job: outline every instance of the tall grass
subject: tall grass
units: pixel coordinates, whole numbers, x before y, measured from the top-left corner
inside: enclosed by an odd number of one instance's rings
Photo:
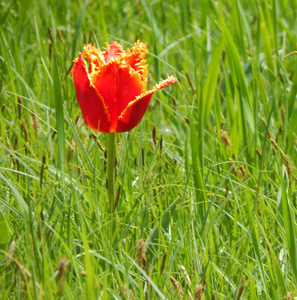
[[[297,68],[296,55],[283,58],[287,53],[296,50],[296,3],[292,1],[262,0],[189,1],[94,1],[46,1],[36,0],[4,1],[0,5],[0,288],[1,299],[210,299],[282,299],[297,296],[296,199],[297,128],[296,115]],[[169,73],[176,76],[180,82],[155,94],[141,123],[130,132],[116,135],[117,151],[117,228],[111,233],[107,212],[108,200],[106,189],[106,160],[107,136],[93,131],[84,123],[76,98],[70,70],[73,60],[87,43],[93,43],[102,49],[105,42],[119,41],[125,49],[138,39],[149,44],[149,88]]]

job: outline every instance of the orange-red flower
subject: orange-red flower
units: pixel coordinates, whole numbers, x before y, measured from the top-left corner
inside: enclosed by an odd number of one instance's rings
[[[78,102],[85,120],[90,127],[100,132],[123,132],[128,131],[135,127],[141,120],[147,108],[151,98],[154,92],[170,84],[176,83],[177,79],[171,75],[148,91],[145,90],[148,74],[145,56],[148,52],[146,45],[138,42],[133,47],[125,52],[120,44],[114,42],[110,45],[106,45],[106,50],[102,52],[91,45],[85,45],[83,55],[81,54],[75,59],[72,71]],[[83,56],[87,58],[88,64],[83,58]]]

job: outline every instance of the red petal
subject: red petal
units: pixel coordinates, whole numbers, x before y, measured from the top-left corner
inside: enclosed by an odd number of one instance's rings
[[[126,109],[124,114],[123,114],[119,117],[116,129],[116,132],[123,132],[128,131],[134,128],[141,120],[146,111],[150,101],[153,94],[154,93],[149,93],[151,94],[147,94],[131,105]]]
[[[85,62],[80,54],[78,58],[74,62],[72,71],[77,98],[80,107],[84,118],[86,122],[89,126],[95,130],[106,133],[110,131],[110,122],[108,116],[107,109],[104,104],[103,99],[93,86],[92,87],[88,76],[87,67]]]
[[[116,42],[112,42],[112,44],[110,45],[106,44],[106,51],[102,53],[104,57],[105,61],[105,63],[107,63],[112,59],[116,58],[122,54],[124,53],[122,46]]]
[[[177,79],[171,76],[165,80],[161,82],[151,89],[151,90],[143,92],[141,95],[137,96],[134,100],[130,102],[120,116],[118,120],[117,129],[116,127],[116,132],[123,132],[128,131],[135,127],[141,120],[146,111],[151,98],[154,92],[167,86],[168,85],[176,83]]]
[[[136,98],[136,97],[144,92],[144,88],[141,82],[140,75],[132,70],[129,66],[127,67],[119,66],[117,62],[113,62],[101,68],[101,69],[97,76],[94,77],[94,85],[99,93],[102,97],[110,115],[111,127],[110,131],[115,131],[117,124],[118,118],[130,102]]]

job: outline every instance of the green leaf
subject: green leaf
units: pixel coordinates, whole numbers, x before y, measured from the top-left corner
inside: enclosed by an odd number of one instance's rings
[[[150,255],[150,257],[157,251],[159,243],[158,244],[159,230],[159,226],[155,226],[155,227],[151,232],[147,239],[146,238],[146,242],[148,249],[148,255]],[[176,207],[177,204],[180,200],[180,196],[178,196],[164,213],[162,217],[161,224],[161,230],[165,232],[168,230],[169,224]]]
[[[222,37],[221,37],[218,42],[214,51],[212,57],[208,70],[205,82],[203,86],[203,92],[204,114],[204,121],[206,124],[213,102],[215,93],[217,86],[217,80],[220,64],[221,55],[223,50],[224,45],[224,41]]]
[[[54,57],[53,62],[53,91],[54,89],[53,95],[54,99],[53,103],[55,103],[56,121],[57,130],[58,148],[58,161],[61,172],[62,181],[64,177],[65,152],[65,144],[64,121],[64,116],[63,109],[62,94],[60,80],[57,63],[57,59],[55,55]]]
[[[281,183],[282,183],[280,187],[281,201],[282,206],[283,223],[285,230],[287,242],[287,248],[289,253],[291,266],[292,268],[295,280],[295,283],[297,283],[297,255],[296,234],[296,227],[292,213],[292,210],[289,204],[289,201],[285,187],[284,181],[282,179]]]
[[[7,223],[2,212],[0,210],[0,249],[4,251],[6,250],[8,242],[9,242],[9,232],[8,228]],[[1,254],[0,256],[1,258]]]

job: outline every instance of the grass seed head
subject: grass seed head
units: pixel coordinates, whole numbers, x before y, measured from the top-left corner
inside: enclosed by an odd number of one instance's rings
[[[67,265],[68,265],[70,261],[69,262],[68,258],[65,257],[61,259],[60,260],[58,264],[58,273],[57,278],[59,286],[61,284],[64,277],[67,271]]]
[[[56,28],[56,31],[58,35],[58,37],[61,42],[64,47],[65,45],[65,41],[60,30],[58,29],[60,28]]]
[[[206,286],[206,280],[204,276],[202,283],[196,287],[195,292],[195,300],[203,300],[204,298],[204,294]]]
[[[22,117],[21,120],[21,128],[25,136],[25,141],[28,142],[29,138],[29,133],[24,119]]]
[[[183,273],[184,276],[186,281],[190,287],[192,285],[191,281],[186,269],[183,265],[180,265],[179,267]]]
[[[262,151],[261,153],[260,149],[256,148],[255,150],[257,155],[258,155],[258,156],[261,161],[262,157]]]
[[[32,109],[31,111],[31,115],[30,122],[34,130],[36,137],[38,134],[38,130],[39,124],[38,119],[36,114]]]
[[[228,135],[228,132],[223,130],[222,128],[220,132],[221,136],[221,139],[227,148],[231,148],[232,146],[231,140],[230,142]]]
[[[246,279],[245,275],[243,275],[242,280],[241,280],[238,292],[236,299],[236,300],[240,300],[241,297],[243,293],[245,287]]]
[[[243,165],[240,165],[239,167],[243,177],[244,177],[245,181],[247,178],[246,171]]]
[[[127,288],[127,286],[124,282],[123,286],[123,290],[125,297],[125,299],[131,299],[131,300],[135,299],[135,298],[134,294],[132,290]]]
[[[22,102],[20,97],[18,97],[17,103],[18,117],[21,121],[22,118]]]
[[[261,120],[264,126],[267,128],[267,124],[264,118],[262,117],[261,116]],[[269,129],[268,128],[267,133],[269,138],[271,138],[272,137]]]
[[[145,262],[146,254],[145,256],[146,250],[146,244],[144,240],[142,239],[137,241],[137,262],[140,267],[143,267]]]
[[[193,95],[195,96],[196,95],[196,91],[194,87],[193,82],[191,78],[189,73],[187,72],[185,73],[190,87]]]
[[[230,164],[231,162],[232,169],[236,177],[238,177],[238,174],[237,169],[234,163],[232,158],[229,158]]]
[[[152,131],[152,139],[155,146],[157,145],[157,139],[156,130],[156,126],[154,123]]]
[[[169,252],[165,251],[162,257],[162,259],[160,271],[160,274],[161,276],[164,270],[167,257],[168,253]]]
[[[177,295],[179,299],[183,299],[184,289],[181,285],[179,281],[178,281],[172,276],[170,276],[170,279],[174,292],[177,292]]]

